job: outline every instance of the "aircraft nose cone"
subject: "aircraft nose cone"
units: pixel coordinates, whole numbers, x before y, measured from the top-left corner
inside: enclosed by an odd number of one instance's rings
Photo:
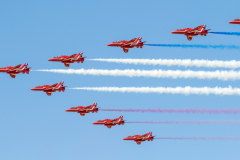
[[[234,23],[232,22],[234,21],[229,21],[230,24]]]
[[[122,139],[124,140],[128,140],[128,137],[124,138]]]
[[[35,88],[31,88],[31,90],[35,90]]]
[[[48,59],[48,61],[53,61],[53,58],[49,58],[51,59]]]
[[[93,122],[92,124],[97,124],[97,122]]]
[[[175,31],[170,32],[173,34],[174,34],[177,32]]]
[[[68,109],[64,110],[67,112],[70,110]]]

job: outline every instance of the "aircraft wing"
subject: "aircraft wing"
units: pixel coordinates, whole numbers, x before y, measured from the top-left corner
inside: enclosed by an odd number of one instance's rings
[[[11,69],[10,71],[14,71],[18,70],[21,66],[21,64],[20,64],[16,66]]]
[[[46,90],[52,90],[59,84],[57,83],[56,83],[52,85],[47,88],[44,89]]]
[[[116,120],[115,119],[110,121],[105,122],[105,124],[112,124],[116,123]]]
[[[192,30],[196,30],[201,29],[199,28],[203,26],[201,26],[197,26],[199,27],[196,27]]]
[[[188,33],[196,33],[198,31],[201,26],[199,26],[189,31],[186,32]]]
[[[199,31],[194,29],[190,31],[186,31],[186,33],[197,33],[195,32]]]
[[[114,119],[105,123],[109,124],[112,124],[117,123],[118,118]]]
[[[140,140],[144,140],[145,138],[145,136],[143,136],[135,138],[135,141]]]
[[[89,106],[81,109],[78,110],[81,111],[87,111],[91,108]]]
[[[76,55],[77,54],[74,54],[72,55],[67,58],[61,61],[66,61],[73,60]]]
[[[147,135],[148,134],[144,134],[143,136],[142,134],[142,137],[146,137]]]
[[[136,39],[137,38],[135,38],[131,40],[122,45],[122,46],[126,46],[130,45],[131,46],[134,42]]]

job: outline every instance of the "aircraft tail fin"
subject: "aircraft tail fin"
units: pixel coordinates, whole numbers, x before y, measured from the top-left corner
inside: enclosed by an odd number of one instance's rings
[[[78,59],[78,58],[82,57],[83,52],[79,52],[74,58],[74,59]]]
[[[117,121],[120,122],[122,119],[123,121],[123,116],[121,115],[118,119]]]
[[[28,67],[28,63],[26,63],[22,65],[19,69],[21,69],[22,70],[27,68]]]
[[[63,87],[64,82],[62,81],[54,88],[59,89],[62,85]]]
[[[198,30],[198,31],[202,31],[206,28],[206,24],[205,24],[201,26],[200,26]]]
[[[142,37],[138,37],[134,42],[134,44],[139,44],[137,43],[141,42]]]
[[[150,138],[148,137],[152,136],[152,132],[150,132],[147,134],[147,138]]]
[[[95,103],[89,108],[93,109],[97,107],[97,103]]]

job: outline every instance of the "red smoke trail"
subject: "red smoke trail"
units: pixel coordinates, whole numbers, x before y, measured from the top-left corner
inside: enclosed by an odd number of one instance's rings
[[[160,137],[158,138],[153,138],[156,139],[163,139],[178,140],[240,140],[240,137]]]
[[[201,121],[143,121],[127,122],[124,123],[140,123],[155,124],[232,124],[236,123],[239,124],[240,122],[240,120],[214,120],[210,121],[205,120]]]
[[[209,109],[101,109],[99,110],[106,111],[111,111],[128,112],[142,112],[142,113],[146,112],[163,113],[196,113],[201,114],[205,113],[214,114],[238,114],[240,113],[240,109]]]

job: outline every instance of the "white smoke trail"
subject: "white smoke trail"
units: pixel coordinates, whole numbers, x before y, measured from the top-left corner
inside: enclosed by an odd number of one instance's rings
[[[160,65],[173,66],[177,65],[178,66],[191,67],[195,66],[196,67],[210,67],[214,68],[218,67],[227,68],[231,68],[235,69],[236,68],[240,68],[240,61],[233,60],[229,61],[225,61],[215,60],[212,61],[208,60],[200,60],[182,59],[184,60],[178,59],[90,59],[88,60],[107,62],[111,62],[129,64],[133,64],[138,65],[136,64],[149,65]]]
[[[114,76],[118,76],[139,77],[144,77],[165,78],[174,78],[172,79],[181,78],[189,78],[208,79],[212,79],[225,80],[223,81],[230,80],[239,80],[240,78],[240,71],[218,71],[220,70],[214,71],[194,71],[188,70],[184,71],[178,70],[160,70],[162,69],[156,70],[135,70],[131,69],[121,70],[115,69],[117,70],[112,70],[92,69],[76,69],[78,70],[70,69],[44,69],[42,70],[34,70],[37,71],[51,72],[58,73],[72,74],[93,75],[97,75]]]
[[[69,88],[72,89],[87,90],[91,91],[95,91],[114,92],[120,92],[124,93],[126,92],[131,93],[129,92],[136,93],[157,93],[164,94],[162,93],[179,94],[186,94],[184,95],[195,94],[201,95],[203,94],[207,95],[211,94],[220,95],[240,95],[240,88],[232,88],[230,85],[228,88],[214,87],[216,88],[202,87],[202,88],[186,86],[187,87],[178,87],[174,88],[168,87],[158,87],[154,88],[150,87],[142,87],[136,88],[138,87],[121,87],[123,88],[115,87],[87,87],[73,88]]]

